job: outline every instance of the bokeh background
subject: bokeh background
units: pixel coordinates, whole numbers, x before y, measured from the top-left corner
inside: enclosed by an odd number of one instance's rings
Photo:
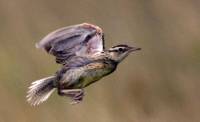
[[[1,0],[0,3],[0,122],[200,122],[200,24],[200,1],[196,0],[70,0]],[[104,78],[97,83],[92,85],[86,89],[86,95],[83,102],[77,105],[69,105],[70,100],[63,97],[59,97],[55,92],[47,102],[37,107],[31,107],[26,101],[26,97],[27,88],[32,81],[51,75],[61,66],[54,64],[54,58],[43,51],[35,49],[35,43],[42,39],[45,35],[54,30],[61,27],[84,22],[92,23],[99,25],[104,30],[107,48],[117,44],[124,43],[140,47],[144,50],[131,55],[124,61],[119,66],[117,71],[109,76]]]

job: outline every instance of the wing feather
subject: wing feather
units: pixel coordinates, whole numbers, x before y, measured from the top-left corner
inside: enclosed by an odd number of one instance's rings
[[[101,29],[97,26],[91,24],[83,23],[84,24],[75,25],[67,27],[62,28],[55,31],[49,34],[45,37],[38,43],[37,42],[36,47],[45,49],[48,53],[55,56],[56,57],[56,61],[57,63],[65,65],[70,60],[74,57],[77,56],[84,57],[91,56],[97,53],[102,52],[104,48],[104,44],[103,33]]]

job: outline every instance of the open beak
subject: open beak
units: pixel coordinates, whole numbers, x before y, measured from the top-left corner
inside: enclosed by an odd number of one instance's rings
[[[135,47],[128,47],[130,48],[129,51],[130,52],[141,50],[141,48]]]

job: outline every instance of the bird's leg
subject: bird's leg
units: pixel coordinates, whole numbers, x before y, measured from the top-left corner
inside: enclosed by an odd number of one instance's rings
[[[59,91],[61,92],[60,93],[63,95],[70,97],[72,100],[71,104],[75,104],[79,103],[83,100],[84,94],[84,90],[82,89],[64,89]]]

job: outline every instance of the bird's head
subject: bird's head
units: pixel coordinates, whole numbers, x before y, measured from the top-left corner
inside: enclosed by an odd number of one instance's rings
[[[141,48],[128,46],[128,45],[121,44],[121,45],[114,46],[107,50],[108,53],[111,59],[119,63],[120,62],[132,52],[139,50],[141,50]]]

